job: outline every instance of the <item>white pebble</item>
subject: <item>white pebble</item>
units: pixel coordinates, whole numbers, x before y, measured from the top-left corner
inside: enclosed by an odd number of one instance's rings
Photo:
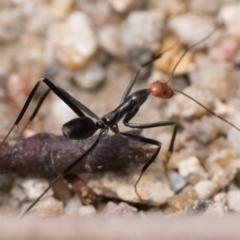
[[[236,191],[231,191],[227,193],[227,198],[228,206],[229,210],[239,213],[240,213],[240,190],[234,190]]]
[[[194,189],[197,192],[199,199],[207,199],[211,197],[215,194],[218,189],[218,185],[216,183],[209,180],[202,180],[195,184]]]
[[[81,216],[94,215],[96,213],[96,209],[91,205],[87,206],[84,206],[80,207],[80,210],[79,208],[78,212]]]

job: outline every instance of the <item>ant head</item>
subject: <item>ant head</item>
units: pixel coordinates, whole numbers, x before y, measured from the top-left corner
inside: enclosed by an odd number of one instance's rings
[[[164,83],[159,81],[156,81],[150,84],[148,89],[152,95],[158,98],[167,99],[171,98],[172,97],[174,93],[171,87],[166,84],[168,83]]]

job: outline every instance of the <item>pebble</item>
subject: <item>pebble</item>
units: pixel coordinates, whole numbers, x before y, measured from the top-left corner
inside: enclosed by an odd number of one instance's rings
[[[47,180],[43,179],[25,179],[21,184],[21,185],[25,191],[29,200],[34,200],[39,197],[48,186],[49,185]],[[53,191],[50,189],[44,196],[43,198],[45,198],[53,195]]]
[[[165,38],[161,46],[161,50],[164,51],[168,49],[170,50],[166,52],[161,56],[161,57],[154,62],[154,67],[159,70],[162,71],[167,74],[171,74],[173,70],[180,58],[184,52],[184,50],[181,46],[175,39],[171,38]],[[173,76],[184,75],[182,74],[187,74],[189,70],[194,57],[193,52],[190,51],[180,62],[174,72]]]
[[[191,13],[187,13],[171,18],[169,21],[169,26],[172,31],[179,37],[180,42],[189,46],[199,41],[204,38],[209,34],[215,29],[214,22],[214,18],[213,18],[209,16],[205,16],[200,14]],[[200,44],[195,47],[195,49],[200,49],[204,48],[207,44],[207,40]]]
[[[75,196],[71,198],[68,200],[64,209],[64,213],[67,214],[73,214],[77,212],[78,210],[82,205],[82,204],[78,196],[76,194]]]
[[[10,193],[13,197],[21,202],[25,201],[26,199],[27,201],[27,195],[25,191],[21,188],[17,186],[15,186],[11,189]]]
[[[235,212],[240,213],[240,190],[237,190],[233,191],[229,191],[227,194],[227,203],[229,210]]]
[[[162,31],[164,26],[164,17],[156,11],[132,11],[128,16],[124,23],[123,23],[121,36],[123,45],[126,50],[131,50],[144,47],[149,47],[153,44],[159,41],[162,35]]]
[[[201,118],[196,120],[189,126],[188,127],[188,133],[192,135],[193,137],[199,141],[204,144],[206,144],[214,139],[219,133],[222,127],[222,121],[215,117],[215,116],[209,115],[211,116],[204,116]]]
[[[115,202],[109,201],[106,205],[104,209],[102,210],[102,214],[108,216],[128,217],[135,216],[139,213],[138,212],[137,208],[134,207],[124,202],[121,202],[118,204],[113,203]]]
[[[112,8],[109,3],[109,1],[103,0],[95,0],[93,1],[79,0],[75,2],[76,6],[77,9],[83,12],[88,15],[89,19],[91,19],[91,23],[95,26],[97,27],[101,27],[110,22],[112,22],[114,15],[113,17],[113,12]]]
[[[217,0],[207,1],[209,0],[190,0],[189,6],[191,11],[201,14],[213,14],[217,13],[221,5],[221,1]]]
[[[65,67],[71,70],[76,70],[84,67],[87,63],[89,59],[93,56],[97,49],[97,41],[89,20],[87,16],[83,13],[79,11],[75,11],[69,15],[65,22],[59,23],[52,26],[50,32],[49,39],[52,45],[54,52],[54,54],[58,61]]]
[[[196,200],[198,199],[198,198],[197,194],[192,186],[188,186],[184,188],[180,193],[176,194],[172,197],[168,199],[168,204],[172,210],[177,211],[181,211],[185,210],[185,209],[188,205],[192,203]]]
[[[121,40],[120,29],[121,28],[117,25],[112,25],[107,25],[98,30],[98,38],[100,46],[109,54],[113,56],[118,58],[122,58],[123,56],[123,48]]]
[[[214,195],[218,190],[219,189],[217,184],[215,182],[208,180],[204,180],[197,182],[194,186],[194,190],[195,190],[197,194],[199,199],[208,199]]]
[[[225,100],[236,92],[236,87],[239,83],[239,80],[235,71],[234,72],[233,64],[227,62],[223,62],[217,63],[210,59],[205,56],[198,54],[195,59],[196,66],[194,70],[190,72],[190,80],[194,85],[203,87],[205,90],[209,90],[214,94],[221,100]],[[231,81],[228,80],[231,79]]]
[[[74,75],[73,76],[74,79],[79,86],[85,89],[91,90],[97,87],[104,82],[105,78],[106,78],[104,69],[99,63],[95,62],[90,62],[87,66],[87,67],[78,71],[75,71]]]
[[[219,192],[221,193],[216,193],[218,194],[214,195],[213,199],[215,203],[216,202],[222,205],[222,206],[226,206],[227,204],[227,193],[223,192]]]
[[[184,178],[188,183],[194,184],[201,180],[203,180],[207,179],[207,174],[204,169],[201,165],[199,160],[194,156],[191,157],[179,163],[179,172],[180,176]]]
[[[180,116],[183,118],[187,118],[198,117],[206,113],[206,110],[198,104],[193,101],[180,93],[178,93],[172,97],[171,101],[168,101],[167,109],[166,114],[168,118],[172,118],[174,116]],[[199,102],[206,107],[210,109],[212,109],[213,104],[215,103],[217,98],[209,91],[200,86],[191,85],[187,87],[186,87],[183,92],[197,100]]]
[[[235,152],[232,150],[227,148],[220,150],[220,151],[213,154],[208,158],[206,160],[206,167],[207,165],[212,174],[212,181],[218,184],[219,187],[222,188],[228,186],[229,184],[234,178],[237,172],[237,171],[232,164],[233,164],[236,158]]]
[[[176,193],[180,191],[181,189],[187,185],[187,182],[175,171],[168,171],[168,173],[167,174],[170,182],[169,183],[170,188]]]
[[[70,12],[73,7],[74,1],[72,0],[60,1],[62,0],[53,0],[51,3],[52,10],[52,14],[53,14],[55,18],[60,19],[64,19],[68,16]]]
[[[95,210],[94,206],[90,205],[88,206],[81,206],[78,210],[79,215],[82,216],[92,216],[96,214],[96,208]]]
[[[120,0],[122,1],[116,0],[108,0],[109,3],[114,10],[115,11],[121,13],[125,13],[130,11],[131,10],[141,7],[142,4],[143,6],[144,0]]]
[[[101,174],[94,174],[88,182],[87,185],[92,188],[95,193],[102,196],[119,199],[129,202],[149,204],[156,206],[162,205],[166,203],[168,198],[173,196],[173,192],[170,188],[168,184],[167,180],[164,176],[164,173],[160,171],[156,171],[148,169],[143,175],[137,187],[138,192],[142,199],[142,201],[136,194],[134,188],[134,184],[137,180],[139,176],[140,171],[132,170],[127,170],[121,173],[108,172]]]
[[[228,35],[223,35],[219,37],[218,38],[218,39],[214,41],[214,42],[210,44],[208,52],[211,58],[217,61],[226,61],[231,60],[229,61],[234,61],[237,56],[237,54],[236,54],[239,48],[239,43],[237,39],[232,36]]]
[[[219,12],[218,16],[219,20],[225,24],[227,28],[228,33],[231,35],[232,35],[238,39],[240,39],[240,27],[238,23],[239,23],[240,19],[239,10],[240,12],[240,6],[239,2],[235,2],[237,3],[227,4],[222,6]]]
[[[53,216],[60,215],[64,212],[63,203],[59,201],[52,197],[45,197],[39,201],[34,207],[35,208],[31,209],[29,213],[34,213],[38,215],[45,216],[49,216],[47,217]],[[29,203],[22,205],[22,212],[28,207]]]
[[[182,13],[186,12],[188,7],[185,0],[170,0],[172,1],[167,0],[163,0],[159,1],[151,0],[150,3],[150,8],[153,9],[157,10],[160,12],[164,13],[164,15],[171,16],[178,15]]]
[[[195,201],[187,207],[187,208],[185,213],[188,215],[194,215],[199,214],[207,216],[221,216],[226,213],[227,213],[227,208],[220,203],[219,202],[215,202],[212,200],[198,200],[196,201]]]

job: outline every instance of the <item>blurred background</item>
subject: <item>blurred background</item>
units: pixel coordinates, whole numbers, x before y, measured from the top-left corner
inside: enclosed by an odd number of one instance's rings
[[[230,0],[107,0],[12,0],[0,0],[0,122],[1,136],[4,137],[16,119],[26,99],[36,82],[42,77],[46,77],[67,91],[101,117],[118,106],[122,95],[137,67],[142,63],[150,59],[153,54],[173,46],[172,50],[166,53],[151,66],[144,68],[133,90],[145,88],[154,80],[167,81],[172,70],[185,48],[204,38],[220,24],[222,24],[210,38],[190,50],[178,66],[170,83],[174,88],[182,90],[218,114],[240,127],[239,98],[240,73],[239,69],[240,59],[240,5],[238,1]],[[168,165],[169,175],[167,179],[163,171],[161,161],[168,148],[172,133],[172,127],[149,129],[144,131],[144,135],[158,140],[163,143],[157,163],[150,167],[139,186],[144,198],[143,203],[134,194],[133,185],[140,171],[141,165],[125,179],[114,173],[93,175],[89,185],[100,195],[108,198],[143,204],[134,210],[156,211],[165,214],[184,211],[189,207],[192,212],[194,201],[204,201],[195,204],[205,204],[205,209],[214,209],[218,214],[231,210],[240,213],[240,208],[231,205],[231,194],[235,194],[232,199],[240,199],[239,164],[239,147],[240,133],[230,126],[211,115],[195,103],[183,96],[177,94],[171,100],[163,100],[150,97],[134,119],[134,122],[146,123],[159,121],[174,120],[179,123],[179,132],[176,139],[175,150]],[[77,116],[59,99],[51,93],[46,100],[36,118],[24,133],[25,138],[42,131],[61,135],[61,125]],[[5,213],[18,213],[24,204],[32,200],[26,189],[27,183],[32,180],[5,174],[1,179],[2,187],[0,210]],[[52,215],[80,211],[81,205],[71,193],[75,200],[65,200],[64,205],[51,212]],[[45,92],[47,86],[41,85],[29,109],[19,125],[21,130],[40,96]],[[89,214],[95,214],[99,209],[92,205]],[[71,210],[64,210],[69,201],[73,201]],[[20,134],[16,128],[10,136],[16,137]],[[42,179],[43,183],[38,193],[46,186],[47,182]],[[120,124],[121,131],[128,129]],[[103,209],[108,200],[104,200]],[[183,195],[177,195],[181,191]],[[32,187],[36,186],[31,182]]]

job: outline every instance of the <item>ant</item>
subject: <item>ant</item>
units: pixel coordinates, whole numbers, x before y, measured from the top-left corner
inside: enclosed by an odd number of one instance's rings
[[[15,126],[17,126],[23,116],[40,84],[44,82],[49,88],[40,99],[27,124],[33,120],[49,92],[52,91],[70,107],[78,116],[78,118],[73,119],[63,125],[62,130],[64,136],[70,139],[77,139],[77,140],[89,138],[98,130],[100,130],[98,136],[90,148],[82,155],[63,170],[49,185],[44,191],[25,211],[23,215],[30,211],[33,207],[58,180],[63,178],[70,173],[71,173],[74,168],[96,148],[101,138],[107,135],[109,129],[114,133],[133,140],[157,146],[156,150],[146,164],[142,167],[141,172],[134,186],[136,195],[141,199],[141,197],[138,193],[137,186],[143,174],[156,158],[161,148],[162,143],[156,140],[137,135],[131,133],[121,132],[118,127],[119,120],[122,120],[124,125],[130,128],[142,129],[166,126],[173,126],[173,131],[168,151],[168,158],[165,164],[166,165],[171,156],[173,149],[178,127],[177,122],[173,121],[162,121],[150,123],[133,123],[129,121],[137,114],[142,105],[148,98],[151,94],[158,98],[169,99],[173,96],[175,92],[180,93],[191,99],[212,114],[229,124],[240,132],[240,129],[225,119],[219,116],[188,95],[176,89],[172,89],[168,84],[172,77],[178,65],[187,52],[202,41],[204,41],[215,32],[216,29],[202,39],[186,49],[176,64],[167,82],[165,83],[158,81],[154,82],[147,88],[130,93],[142,69],[143,68],[151,64],[157,59],[161,57],[165,52],[170,50],[171,48],[155,55],[148,61],[139,66],[122,96],[120,103],[114,110],[104,115],[100,118],[86,106],[72,96],[60,87],[56,85],[47,78],[43,78],[37,82],[27,99],[17,119],[0,145],[0,149]]]

